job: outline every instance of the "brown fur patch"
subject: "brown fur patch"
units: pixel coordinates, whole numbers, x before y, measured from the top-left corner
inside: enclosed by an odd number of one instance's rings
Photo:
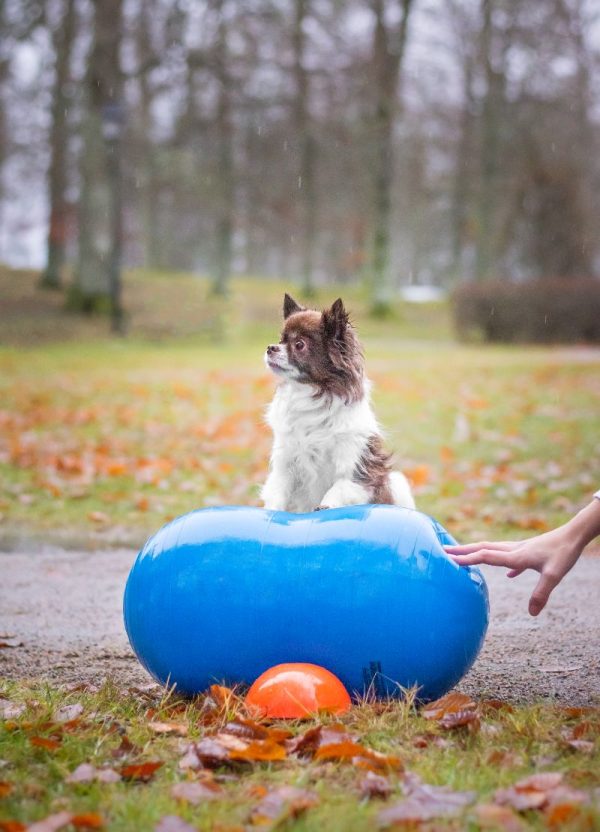
[[[328,394],[340,397],[348,403],[358,401],[363,397],[364,361],[360,344],[341,301],[336,301],[332,308],[321,313],[314,310],[291,311],[286,318],[280,342],[286,347],[289,361],[300,371],[300,381],[315,386],[317,397]],[[303,349],[299,350],[295,347],[299,341],[305,342]]]
[[[355,470],[354,479],[371,490],[371,498],[374,503],[383,504],[393,504],[393,497],[390,486],[389,476],[392,469],[391,459],[392,455],[384,450],[382,437],[373,434],[369,439],[365,450]]]

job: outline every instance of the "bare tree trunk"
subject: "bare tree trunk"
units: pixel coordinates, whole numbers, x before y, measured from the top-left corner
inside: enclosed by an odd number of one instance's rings
[[[300,153],[299,176],[298,185],[301,196],[301,243],[302,281],[305,294],[311,296],[314,292],[313,278],[316,224],[315,158],[316,151],[310,116],[309,105],[310,90],[308,73],[306,66],[304,22],[310,7],[310,0],[295,0],[295,14],[293,34],[294,62],[294,70],[296,91],[295,100],[295,126]]]
[[[215,48],[215,61],[218,86],[217,121],[216,120],[218,150],[219,201],[216,234],[216,245],[215,268],[212,286],[212,294],[223,296],[227,294],[232,262],[233,242],[234,186],[234,170],[232,108],[231,104],[232,86],[228,63],[229,59],[227,39],[227,24],[223,8],[225,0],[217,0],[218,25],[217,40]]]
[[[152,92],[148,77],[148,70],[155,64],[150,36],[151,17],[154,5],[142,0],[139,7],[139,24],[137,30],[137,58],[139,70],[140,111],[139,152],[141,161],[142,199],[141,209],[142,241],[144,264],[147,268],[158,268],[161,264],[159,222],[159,192],[155,145],[152,140]]]
[[[483,103],[481,131],[480,184],[478,206],[478,224],[476,262],[476,277],[481,280],[492,276],[496,263],[496,234],[494,226],[495,221],[498,178],[499,130],[501,113],[499,112],[502,96],[502,78],[494,69],[492,52],[493,46],[493,12],[495,0],[481,0],[481,49],[486,82],[486,91]]]
[[[66,0],[61,18],[53,35],[53,42],[55,58],[55,74],[53,90],[51,115],[50,148],[51,157],[48,174],[50,213],[47,243],[47,264],[39,282],[42,287],[56,289],[61,287],[62,279],[61,275],[65,257],[68,206],[66,200],[67,177],[68,173],[67,160],[69,134],[68,121],[68,112],[69,98],[67,94],[67,87],[70,77],[70,66],[76,26],[76,13],[75,0]]]
[[[467,55],[463,69],[463,104],[460,116],[460,133],[457,151],[452,198],[452,278],[462,277],[463,255],[466,242],[469,201],[470,159],[472,147],[473,121],[472,111],[473,99],[472,85],[473,81],[473,64]]]
[[[374,122],[373,163],[374,193],[373,219],[374,225],[372,275],[373,284],[372,299],[372,311],[379,314],[385,314],[389,308],[391,293],[390,258],[391,210],[392,206],[391,195],[394,171],[393,146],[393,132],[397,107],[396,100],[401,69],[407,38],[409,17],[414,0],[401,0],[400,21],[392,25],[386,21],[386,0],[372,0],[372,9],[375,15],[375,24],[373,44],[373,62],[375,73],[375,91],[376,97]]]
[[[122,34],[122,0],[95,0],[94,35],[86,77],[87,106],[83,129],[82,185],[80,219],[79,258],[75,285],[71,297],[71,305],[88,312],[109,307],[114,332],[123,331],[123,313],[121,299],[122,204],[121,189],[121,138],[123,115],[122,90],[122,78],[120,66],[120,46]]]

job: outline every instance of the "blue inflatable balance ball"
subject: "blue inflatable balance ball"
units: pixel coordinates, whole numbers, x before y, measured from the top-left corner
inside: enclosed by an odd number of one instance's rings
[[[131,569],[125,590],[124,613],[127,634],[137,657],[154,678],[188,695],[198,694],[214,682],[251,684],[265,669],[283,662],[309,662],[324,666],[338,676],[352,695],[399,696],[403,688],[418,687],[421,700],[435,699],[450,690],[471,667],[482,645],[487,628],[489,607],[486,584],[478,569],[457,566],[443,551],[443,544],[455,542],[435,520],[419,512],[388,505],[360,505],[306,514],[292,514],[249,507],[209,508],[192,512],[169,523],[148,541]]]

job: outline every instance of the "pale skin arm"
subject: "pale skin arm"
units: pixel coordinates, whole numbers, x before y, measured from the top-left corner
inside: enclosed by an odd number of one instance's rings
[[[508,578],[515,578],[527,569],[533,569],[541,574],[529,601],[529,614],[537,616],[545,606],[553,590],[576,563],[587,544],[600,534],[600,499],[596,498],[565,524],[553,530],[523,541],[509,542],[482,542],[457,546],[446,546],[445,549],[459,565],[485,564],[509,567]]]

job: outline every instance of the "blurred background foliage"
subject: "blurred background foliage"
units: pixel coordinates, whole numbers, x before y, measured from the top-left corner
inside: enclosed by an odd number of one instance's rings
[[[36,337],[53,325],[82,333],[62,312],[111,312],[115,332],[145,321],[154,334],[191,328],[217,339],[236,329],[237,314],[226,301],[234,278],[254,287],[238,295],[260,317],[260,297],[278,279],[297,284],[306,299],[320,290],[359,299],[360,310],[397,315],[401,293],[439,299],[459,286],[454,307],[460,333],[494,340],[599,341],[599,327],[593,323],[600,299],[600,8],[593,0],[125,0],[1,0],[0,5],[0,261],[34,272],[2,271],[3,339]],[[418,332],[430,324],[447,332],[448,317],[435,302],[430,313],[407,311]],[[58,289],[56,298],[42,293],[40,287]],[[133,270],[123,284],[122,269]]]

